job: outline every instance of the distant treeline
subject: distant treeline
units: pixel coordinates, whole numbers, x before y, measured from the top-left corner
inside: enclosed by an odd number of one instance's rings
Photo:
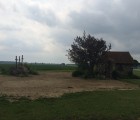
[[[13,61],[0,61],[0,64],[15,64],[15,62]]]
[[[38,62],[30,63],[26,62],[24,63],[31,64],[40,64],[53,65],[62,65],[75,66],[75,64],[71,64],[59,63],[42,63],[44,62],[40,63]],[[0,61],[0,64],[15,64],[15,61]]]

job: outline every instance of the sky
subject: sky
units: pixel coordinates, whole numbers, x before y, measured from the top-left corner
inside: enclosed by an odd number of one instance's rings
[[[15,56],[19,56],[24,55],[24,61],[29,62],[57,63],[70,63],[67,57],[67,50],[71,48],[71,45],[76,37],[77,36],[82,36],[84,31],[88,34],[90,34],[96,38],[103,38],[107,43],[107,44],[111,43],[112,47],[111,51],[129,51],[134,59],[140,60],[140,4],[140,0],[0,0],[0,61],[14,61]]]

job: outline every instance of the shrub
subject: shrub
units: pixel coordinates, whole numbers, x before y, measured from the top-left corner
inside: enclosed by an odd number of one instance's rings
[[[75,77],[81,77],[86,79],[89,78],[94,78],[95,76],[95,74],[93,72],[92,74],[87,71],[83,71],[77,70],[73,72],[72,71],[72,76]]]
[[[18,68],[14,67],[11,67],[9,70],[10,75],[19,76],[28,76],[29,72],[28,68],[27,68],[24,66],[19,66]]]
[[[4,68],[1,68],[0,73],[6,75],[4,74],[8,74],[8,70]]]
[[[95,77],[95,73],[90,73],[89,71],[85,71],[83,75],[83,78],[87,79],[88,78],[94,78]]]
[[[32,69],[30,69],[29,74],[34,75],[38,75],[40,74],[36,71]]]
[[[115,71],[112,72],[112,78],[115,79],[140,79],[140,77],[136,75],[135,75],[131,72],[126,73],[120,72],[119,72],[115,70]]]
[[[25,67],[29,70],[29,74],[34,75],[38,75],[38,72],[32,68],[27,64],[24,64]]]
[[[120,77],[120,75],[118,71],[114,70],[112,73],[112,78],[115,79],[121,78]]]
[[[83,75],[84,73],[82,71],[76,70],[77,71],[73,71],[72,74],[73,77],[79,77]]]
[[[38,72],[34,70],[30,69],[30,67],[26,64],[24,65],[20,65],[16,68],[17,67],[11,67],[9,70],[10,75],[18,76],[25,77],[29,75],[29,74],[34,75],[38,75]]]

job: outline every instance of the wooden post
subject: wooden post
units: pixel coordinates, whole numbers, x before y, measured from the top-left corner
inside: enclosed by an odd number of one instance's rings
[[[17,68],[17,60],[18,62],[17,56],[15,57],[16,63],[16,70]]]
[[[22,61],[21,61],[23,65],[23,61],[24,59],[22,54],[22,59],[21,57]]]
[[[19,65],[20,63],[20,55],[19,57]]]

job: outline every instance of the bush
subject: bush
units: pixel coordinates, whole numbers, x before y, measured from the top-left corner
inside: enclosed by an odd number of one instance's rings
[[[26,67],[22,66],[17,67],[19,68],[13,67],[12,66],[9,70],[10,75],[19,76],[28,76],[29,72],[29,71]]]
[[[118,71],[114,70],[112,73],[112,77],[113,79],[117,79],[120,78],[120,73],[119,75]]]
[[[6,75],[4,74],[8,74],[8,70],[4,68],[1,68],[0,73]]]
[[[34,75],[39,75],[39,73],[37,71],[30,69],[29,74]]]
[[[115,79],[126,79],[130,78],[130,75],[125,73],[114,70],[112,73],[112,78]]]
[[[140,79],[140,77],[135,75],[131,72],[126,73],[120,72],[119,72],[115,70],[115,71],[112,72],[112,78],[115,79]]]
[[[31,69],[30,68],[27,64],[25,65],[20,65],[16,68],[17,67],[11,67],[9,70],[10,75],[17,76],[25,77],[29,75],[29,74],[34,75],[38,75],[38,72]]]
[[[85,71],[83,75],[83,78],[87,79],[88,78],[94,78],[95,77],[95,73],[90,73],[89,71]]]
[[[29,73],[29,74],[34,75],[38,75],[38,72],[30,67],[28,64],[24,64],[24,68],[25,67],[28,69]]]
[[[81,77],[86,79],[89,78],[94,78],[95,76],[94,72],[93,74],[92,74],[87,71],[83,71],[77,70],[73,72],[72,73],[72,77]]]
[[[84,73],[81,71],[77,70],[72,72],[72,77],[81,77]]]

